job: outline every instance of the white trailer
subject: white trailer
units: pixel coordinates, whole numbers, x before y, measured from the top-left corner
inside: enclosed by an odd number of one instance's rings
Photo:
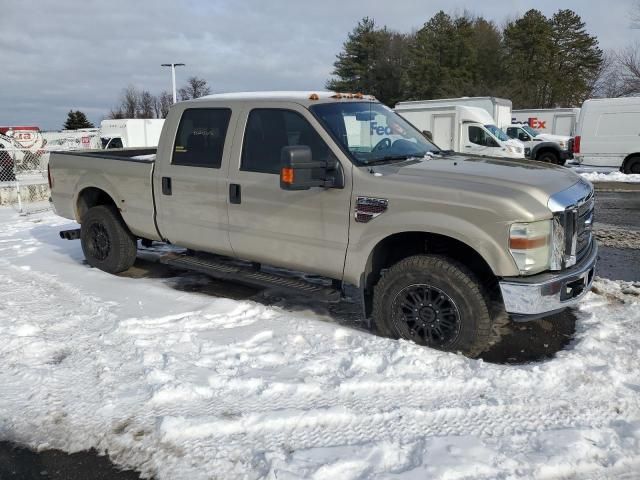
[[[150,147],[157,147],[164,122],[164,119],[113,119],[101,121],[100,134],[103,148],[107,149],[120,148]]]
[[[530,127],[541,133],[572,137],[575,135],[575,130],[578,116],[580,112],[580,108],[557,108],[553,109],[531,109],[513,110],[512,115],[513,123],[526,123]]]
[[[624,97],[620,98],[590,99],[584,102],[579,116],[574,143],[574,155],[580,165],[620,170],[626,173],[640,174],[640,97]]]
[[[419,129],[428,133],[433,139],[433,141],[440,149],[485,156],[512,158],[524,158],[524,147],[520,141],[511,139],[495,125],[492,117],[482,108],[455,105],[445,106],[431,106],[429,102],[403,102],[396,105],[395,111]]]

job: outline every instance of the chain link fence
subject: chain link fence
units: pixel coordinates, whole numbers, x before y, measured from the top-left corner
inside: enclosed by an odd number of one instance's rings
[[[44,150],[33,151],[25,149],[11,148],[0,146],[0,205],[12,207],[22,214],[33,213],[49,209],[48,199],[50,194],[48,185],[47,170],[49,158],[49,152]]]

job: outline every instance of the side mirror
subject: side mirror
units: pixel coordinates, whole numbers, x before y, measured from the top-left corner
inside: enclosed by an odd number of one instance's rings
[[[525,141],[525,142],[530,140],[530,138],[528,134],[524,133],[519,133],[518,135],[518,139],[521,141]]]
[[[432,132],[431,132],[427,130],[423,130],[422,133],[425,138],[431,142],[433,142],[433,139]]]
[[[280,188],[286,190],[307,190],[313,187],[336,188],[343,188],[344,184],[337,160],[329,161],[313,161],[311,147],[304,145],[282,147],[281,153]]]

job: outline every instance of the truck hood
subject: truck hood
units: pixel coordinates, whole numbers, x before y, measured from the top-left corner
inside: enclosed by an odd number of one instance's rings
[[[581,177],[569,169],[555,165],[522,159],[505,159],[460,155],[441,156],[437,155],[423,160],[410,160],[399,163],[370,167],[373,175],[388,176],[395,181],[441,187],[449,185],[458,190],[480,190],[487,194],[504,195],[511,195],[515,198],[520,194],[525,194],[535,198],[546,207],[549,197],[554,194],[570,187],[579,181]]]
[[[544,141],[549,141],[559,143],[567,143],[570,139],[572,137],[566,136],[550,134],[542,133],[536,136],[536,139],[540,139]]]

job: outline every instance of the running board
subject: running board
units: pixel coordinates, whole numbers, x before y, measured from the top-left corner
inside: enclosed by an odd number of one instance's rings
[[[341,297],[341,291],[327,286],[317,285],[298,279],[260,271],[248,266],[232,265],[209,257],[193,256],[184,254],[170,253],[159,258],[160,263],[179,268],[195,271],[209,275],[215,278],[225,280],[282,291],[288,291],[311,296],[316,300],[331,302],[339,301]]]

